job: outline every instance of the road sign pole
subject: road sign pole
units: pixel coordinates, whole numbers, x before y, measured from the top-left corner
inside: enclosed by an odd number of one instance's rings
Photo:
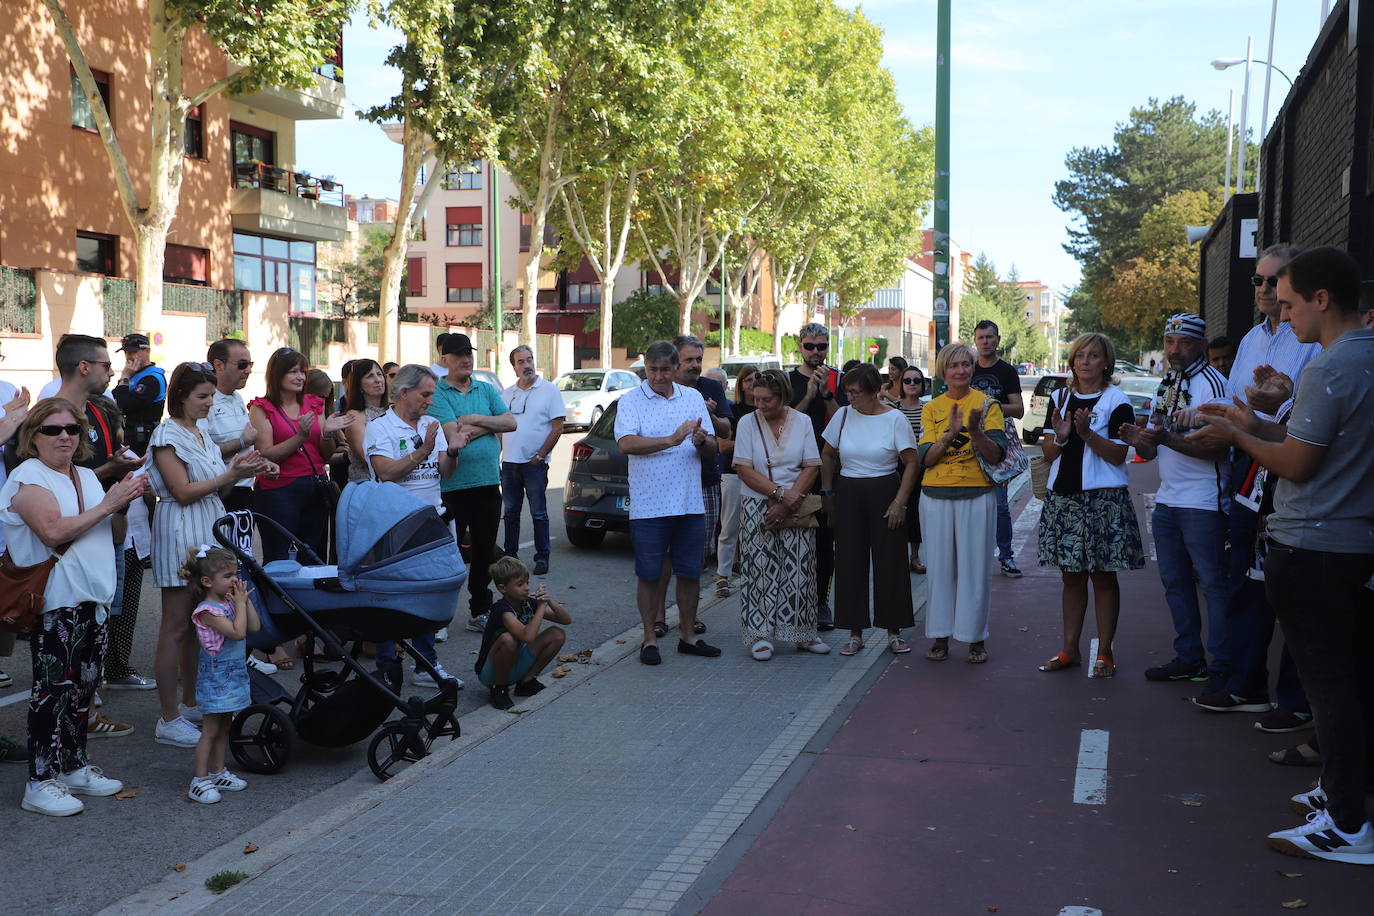
[[[951,0],[937,0],[937,35],[935,188],[933,246],[934,270],[932,311],[935,324],[936,352],[950,342],[950,316],[953,295],[950,266],[950,96]],[[934,383],[934,391],[938,394],[944,390],[944,383],[937,378]]]

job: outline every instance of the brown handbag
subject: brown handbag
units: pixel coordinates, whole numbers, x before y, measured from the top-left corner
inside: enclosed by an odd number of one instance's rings
[[[808,494],[802,500],[793,514],[779,523],[766,527],[777,528],[819,528],[818,514],[823,505],[822,498],[815,494]],[[771,456],[766,441],[768,434],[756,410],[755,414],[765,454],[765,458],[769,480],[773,481]]]
[[[0,556],[0,626],[6,630],[23,633],[31,632],[44,610],[46,585],[52,570],[73,542],[69,542],[56,548],[50,557],[35,565],[21,567],[14,563],[7,548]],[[80,514],[85,512],[81,485],[73,468],[68,468],[77,496]]]

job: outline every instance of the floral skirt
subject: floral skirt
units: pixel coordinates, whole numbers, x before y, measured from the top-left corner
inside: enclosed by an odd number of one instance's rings
[[[1128,488],[1104,488],[1067,495],[1050,491],[1040,517],[1038,537],[1038,558],[1040,566],[1056,566],[1066,572],[1112,572],[1143,568],[1145,561],[1139,527]]]

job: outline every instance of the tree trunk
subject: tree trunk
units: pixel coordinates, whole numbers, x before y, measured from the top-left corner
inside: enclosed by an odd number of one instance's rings
[[[531,221],[529,247],[529,259],[525,267],[525,287],[522,305],[522,323],[521,342],[537,350],[538,281],[543,253],[543,238],[549,209],[560,180],[560,156],[556,140],[558,122],[562,103],[556,98],[551,105],[546,121],[538,169],[538,184],[530,204]]]
[[[403,155],[400,193],[392,237],[384,250],[378,308],[379,323],[378,334],[378,361],[384,364],[389,361],[399,362],[399,315],[398,302],[416,201],[416,185],[427,139],[424,134],[407,119],[403,125]],[[436,176],[430,175],[431,186]]]

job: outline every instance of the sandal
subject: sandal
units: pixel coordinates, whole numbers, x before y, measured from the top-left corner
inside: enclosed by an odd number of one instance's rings
[[[660,638],[666,635],[667,631],[666,623],[660,621],[653,624],[653,631],[656,637]]]
[[[1042,665],[1038,666],[1038,670],[1042,672],[1053,672],[1068,668],[1080,666],[1080,659],[1069,656],[1066,652],[1061,651]]]
[[[1304,754],[1300,749],[1303,745],[1286,747],[1281,751],[1272,752],[1267,756],[1271,763],[1287,766],[1307,767],[1322,766],[1322,761],[1320,755],[1312,755]]]
[[[858,654],[864,647],[864,641],[861,637],[849,636],[840,649],[840,654],[844,656],[852,656]]]
[[[935,661],[943,661],[948,659],[949,655],[948,642],[936,641],[931,645],[926,654],[927,659]]]
[[[1110,678],[1115,676],[1115,667],[1114,660],[1108,657],[1099,655],[1096,659],[1090,672],[1089,677],[1094,678]]]
[[[729,578],[718,575],[715,578],[716,596],[722,598],[729,597],[730,593],[730,587]]]
[[[889,634],[887,642],[889,650],[895,655],[905,654],[911,651],[908,643],[899,635],[893,634]]]
[[[971,664],[981,664],[987,662],[988,658],[988,654],[982,643],[975,643],[970,645],[967,662]]]

